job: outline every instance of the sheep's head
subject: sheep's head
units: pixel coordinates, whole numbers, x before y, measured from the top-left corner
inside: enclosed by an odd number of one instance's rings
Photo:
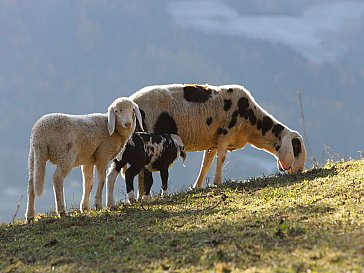
[[[136,123],[135,122],[135,116],[138,121],[141,128],[143,130],[141,114],[138,105],[128,98],[122,97],[115,100],[108,108],[108,131],[111,136],[114,132],[117,123],[122,128],[128,130],[132,132],[135,130]]]
[[[179,154],[183,160],[183,163],[186,159],[186,154],[184,145],[181,138],[179,136],[175,134],[171,134],[171,136],[173,140],[178,148],[179,152]]]
[[[298,173],[303,171],[306,158],[306,152],[302,136],[295,131],[287,131],[286,133],[281,135],[281,137],[275,147],[277,159],[277,166],[279,170],[288,172],[289,174]]]

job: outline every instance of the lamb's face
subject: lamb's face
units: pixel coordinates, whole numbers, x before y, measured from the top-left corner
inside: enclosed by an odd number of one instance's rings
[[[281,142],[276,146],[278,151],[277,152],[278,156],[277,161],[277,166],[279,170],[288,172],[289,174],[298,173],[303,171],[306,158],[306,153],[303,140],[301,136],[296,132],[290,132],[281,137]]]
[[[129,99],[127,98],[118,98],[109,106],[108,111],[108,126],[109,134],[112,135],[115,129],[115,125],[117,128],[118,126],[132,133],[135,129],[136,124],[135,121],[135,117],[138,119],[140,126],[143,130],[141,119],[141,116],[138,105]]]

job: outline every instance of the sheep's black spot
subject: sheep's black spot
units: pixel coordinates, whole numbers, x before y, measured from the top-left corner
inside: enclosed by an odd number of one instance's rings
[[[166,112],[162,112],[159,116],[156,123],[155,122],[154,131],[156,133],[163,134],[161,133],[173,134],[177,134],[177,126],[175,120]]]
[[[259,120],[257,122],[257,129],[260,130],[261,130],[262,126],[262,122],[263,121]]]
[[[142,125],[145,131],[148,131],[145,123],[145,112],[141,109],[139,109],[141,114],[142,120]],[[139,125],[139,122],[137,122],[136,131],[141,131],[141,129]]]
[[[249,106],[249,100],[247,98],[243,97],[239,99],[238,104],[238,110],[241,117],[245,116],[247,113]]]
[[[217,132],[220,136],[222,134],[225,135],[229,132],[224,128],[218,128]]]
[[[228,93],[232,93],[234,91],[233,88],[229,88],[227,91]]]
[[[227,111],[231,108],[232,102],[230,99],[225,99],[224,102],[224,111]]]
[[[275,146],[275,150],[278,151],[280,151],[278,150],[282,147],[280,145],[276,145],[278,146]]]
[[[280,124],[276,124],[273,126],[272,132],[277,138],[283,130],[285,128]]]
[[[187,101],[192,102],[203,103],[210,99],[211,97],[212,90],[204,86],[196,85],[187,85],[183,87],[184,97]]]
[[[264,137],[265,133],[271,129],[273,125],[273,121],[272,120],[269,116],[265,116],[263,119],[262,124],[262,133]]]
[[[206,122],[208,126],[210,126],[212,122],[212,117],[210,117],[206,119]]]
[[[249,108],[248,113],[249,120],[252,126],[254,126],[256,124],[257,120],[256,116],[255,115],[253,110],[251,108],[250,110]]]
[[[237,122],[237,117],[239,113],[238,111],[234,111],[232,114],[230,124],[228,126],[229,129],[235,126]]]
[[[301,152],[301,141],[297,138],[295,138],[291,140],[293,148],[294,153],[294,157],[298,157]]]

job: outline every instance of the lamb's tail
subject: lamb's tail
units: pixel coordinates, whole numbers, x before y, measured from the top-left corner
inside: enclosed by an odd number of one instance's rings
[[[33,168],[34,184],[34,189],[37,196],[41,196],[43,194],[44,188],[45,172],[47,157],[47,146],[46,144],[38,145],[30,144],[33,145],[30,150],[30,154],[32,151],[34,155],[29,155],[29,165],[31,165],[31,161],[33,161],[33,166],[29,166],[29,171],[31,174],[31,168]],[[33,157],[33,160],[31,160],[31,156]]]

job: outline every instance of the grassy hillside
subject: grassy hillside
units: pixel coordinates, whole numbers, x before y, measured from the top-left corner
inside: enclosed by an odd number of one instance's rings
[[[27,226],[21,223],[0,225],[0,272],[7,272],[197,272],[201,271],[220,272],[363,272],[364,262],[364,160],[330,164],[320,169],[314,169],[297,176],[280,175],[272,177],[253,179],[245,183],[230,181],[220,187],[179,194],[165,200],[156,200],[145,205],[121,206],[119,210],[111,212],[105,210],[84,215],[75,212],[69,217],[58,219],[50,217],[40,217],[36,223]]]

